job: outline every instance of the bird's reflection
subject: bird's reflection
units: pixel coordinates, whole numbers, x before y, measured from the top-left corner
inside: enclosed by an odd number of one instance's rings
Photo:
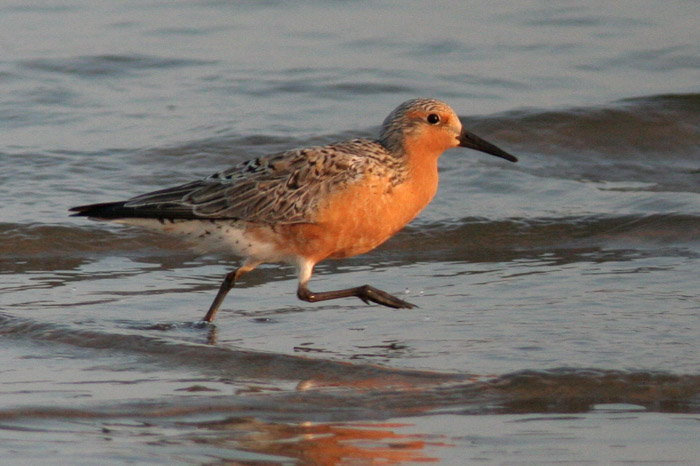
[[[268,422],[252,418],[230,418],[226,420],[196,424],[199,430],[196,440],[197,444],[205,443],[219,447],[284,457],[296,460],[297,464],[326,466],[342,464],[398,465],[409,462],[433,462],[439,460],[426,453],[426,447],[444,447],[449,445],[431,438],[431,442],[424,441],[421,435],[413,434],[399,434],[396,430],[412,427],[410,424],[382,423],[313,423],[290,424],[277,422]]]

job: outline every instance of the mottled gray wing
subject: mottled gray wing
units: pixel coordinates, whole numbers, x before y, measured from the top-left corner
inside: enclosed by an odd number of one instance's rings
[[[123,207],[135,213],[158,213],[150,216],[168,218],[239,219],[259,223],[311,223],[318,208],[319,200],[336,190],[358,179],[365,173],[380,165],[385,151],[381,145],[372,141],[354,140],[349,142],[328,146],[307,148],[269,155],[248,161],[195,182],[138,196],[127,201]]]

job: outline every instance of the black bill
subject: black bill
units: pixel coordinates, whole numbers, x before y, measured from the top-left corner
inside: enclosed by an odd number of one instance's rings
[[[493,155],[507,160],[513,162],[517,162],[518,159],[514,156],[468,131],[463,129],[458,139],[460,143],[458,146],[472,149]]]

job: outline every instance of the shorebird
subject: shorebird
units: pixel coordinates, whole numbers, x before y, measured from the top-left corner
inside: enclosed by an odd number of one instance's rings
[[[432,99],[413,99],[400,104],[383,122],[378,139],[355,139],[323,146],[303,148],[264,156],[244,162],[200,180],[140,195],[124,201],[85,205],[72,208],[73,215],[137,226],[187,236],[206,248],[225,249],[245,259],[240,267],[227,274],[203,320],[212,322],[225,297],[243,275],[263,263],[280,262],[296,265],[298,273],[297,297],[310,303],[352,296],[392,308],[414,308],[412,304],[369,285],[324,292],[313,292],[307,287],[315,265],[325,259],[341,259],[370,251],[390,238],[414,218],[432,199],[438,188],[438,158],[446,150],[457,147],[474,149],[514,162],[516,157],[464,129],[458,116],[445,102]]]

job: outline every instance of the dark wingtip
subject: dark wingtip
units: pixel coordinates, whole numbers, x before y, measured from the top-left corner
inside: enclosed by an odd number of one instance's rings
[[[72,217],[81,216],[85,216],[84,212],[89,209],[87,208],[90,206],[76,206],[78,207],[73,207],[68,210],[73,214],[69,215]]]
[[[72,212],[71,217],[81,217],[104,218],[116,218],[122,216],[118,213],[123,207],[125,202],[111,202],[107,203],[102,203],[85,205],[73,207],[68,210]]]
[[[71,217],[87,217],[102,220],[113,220],[131,218],[174,219],[195,219],[199,218],[191,209],[175,203],[149,204],[135,207],[127,204],[131,201],[121,201],[84,205],[70,208]]]

